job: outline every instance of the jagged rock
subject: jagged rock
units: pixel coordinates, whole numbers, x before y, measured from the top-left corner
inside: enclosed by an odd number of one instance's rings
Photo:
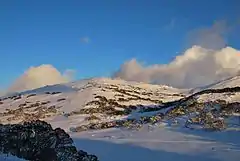
[[[51,125],[43,121],[36,120],[38,121],[26,122],[22,124],[0,125],[0,139],[1,147],[0,152],[7,154],[9,153],[20,158],[33,161],[98,161],[98,158],[96,156],[87,154],[87,153],[82,151],[78,151],[74,145],[73,146],[73,141],[70,137],[64,130],[60,128],[52,129]]]

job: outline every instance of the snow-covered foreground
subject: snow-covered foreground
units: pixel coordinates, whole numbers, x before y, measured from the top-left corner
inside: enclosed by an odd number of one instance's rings
[[[168,161],[208,161],[238,161],[240,157],[240,142],[238,138],[240,133],[236,131],[208,133],[210,132],[198,132],[194,133],[193,131],[186,129],[185,131],[181,129],[171,128],[164,127],[160,128],[154,128],[150,133],[147,126],[140,131],[136,132],[118,129],[113,129],[98,131],[86,132],[79,134],[75,133],[71,134],[75,141],[76,146],[80,149],[85,150],[98,156],[101,161],[134,161],[132,160],[141,161],[161,161],[159,160]]]
[[[0,154],[0,161],[26,161],[23,159],[21,159],[17,157],[9,155],[4,154]]]

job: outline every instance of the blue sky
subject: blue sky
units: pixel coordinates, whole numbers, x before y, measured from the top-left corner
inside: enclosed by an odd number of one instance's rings
[[[216,1],[206,0],[197,1],[183,0],[123,0],[119,1],[115,0],[85,0],[43,0],[39,1],[23,0],[0,0],[0,53],[1,57],[0,70],[0,87],[8,86],[11,82],[22,74],[25,70],[31,66],[37,66],[43,64],[51,64],[61,71],[68,69],[73,69],[77,71],[77,79],[88,77],[103,76],[108,76],[119,68],[122,63],[132,58],[136,58],[140,61],[146,64],[158,64],[167,63],[175,57],[177,52],[183,51],[186,46],[186,35],[192,30],[206,26],[211,26],[214,21],[219,20],[225,20],[232,23],[240,22],[240,1],[236,0],[220,0]],[[228,38],[228,44],[233,47],[239,49],[240,47],[239,38],[236,33],[231,33]]]

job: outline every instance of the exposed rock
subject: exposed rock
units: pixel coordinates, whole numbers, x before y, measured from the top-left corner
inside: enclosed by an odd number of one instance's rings
[[[27,160],[36,161],[98,161],[98,158],[96,156],[87,154],[87,153],[82,151],[78,151],[74,145],[73,146],[73,141],[70,137],[62,128],[52,129],[51,125],[43,121],[36,120],[38,121],[27,122],[20,124],[14,124],[0,125],[0,133],[1,153],[10,154]]]
[[[66,98],[61,98],[56,101],[59,102],[66,100]]]
[[[27,98],[32,97],[37,95],[35,94],[30,94],[25,98]]]
[[[156,113],[155,115],[149,116],[143,116],[138,119],[131,118],[122,120],[117,120],[106,122],[90,123],[86,125],[82,125],[75,128],[73,127],[70,128],[70,131],[75,132],[80,132],[90,130],[97,130],[111,128],[116,128],[123,127],[129,129],[135,130],[139,130],[142,126],[142,125],[147,124],[155,124],[159,122],[163,119],[164,115],[161,113]]]

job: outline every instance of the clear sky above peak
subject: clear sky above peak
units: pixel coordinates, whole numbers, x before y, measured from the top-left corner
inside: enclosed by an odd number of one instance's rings
[[[181,0],[123,0],[119,1],[115,0],[85,0],[71,0],[67,1],[63,0],[43,0],[39,1],[23,0],[0,0],[0,51],[1,57],[0,70],[1,76],[0,83],[0,87],[7,86],[27,69],[31,66],[37,66],[43,64],[51,64],[61,71],[68,69],[73,69],[77,71],[77,78],[81,78],[99,76],[109,76],[120,67],[123,62],[135,58],[146,64],[164,64],[169,62],[180,52],[187,48],[186,37],[191,30],[212,25],[214,21],[223,20],[231,24],[237,25],[240,21],[240,1],[236,0],[220,0],[216,1],[204,0],[199,1]],[[228,45],[240,49],[239,38],[235,32],[228,35]]]

